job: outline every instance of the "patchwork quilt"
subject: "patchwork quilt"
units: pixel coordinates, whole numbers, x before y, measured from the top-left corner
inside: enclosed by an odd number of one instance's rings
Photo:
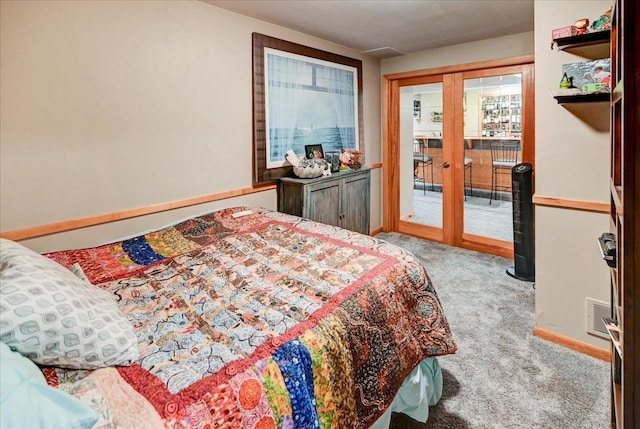
[[[129,366],[108,367],[95,370],[43,369],[48,383],[83,400],[101,413],[97,427],[240,428],[367,428],[387,409],[406,376],[424,358],[454,353],[456,347],[438,297],[423,265],[408,251],[375,238],[293,216],[258,208],[234,207],[193,218],[163,229],[99,247],[50,253],[45,255],[67,267],[78,264],[91,283],[112,293],[137,334],[139,359]]]

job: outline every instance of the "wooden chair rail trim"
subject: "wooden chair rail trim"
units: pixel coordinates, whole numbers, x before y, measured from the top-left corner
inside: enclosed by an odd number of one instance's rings
[[[611,353],[609,349],[603,349],[550,331],[535,326],[533,330],[533,335],[548,341],[573,350],[604,361],[609,362],[611,361]]]
[[[153,205],[104,214],[57,222],[43,225],[8,231],[0,233],[0,237],[16,241],[77,229],[122,220],[195,205],[202,204],[235,197],[276,189],[276,184],[250,188],[245,188],[211,194]]]
[[[555,207],[602,213],[610,213],[610,204],[604,203],[577,200],[535,195],[533,197],[533,204],[540,206]]]

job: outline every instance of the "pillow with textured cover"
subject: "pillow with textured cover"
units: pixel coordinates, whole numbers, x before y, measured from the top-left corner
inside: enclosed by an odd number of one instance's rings
[[[0,340],[19,353],[39,364],[78,369],[89,369],[117,365],[128,365],[138,358],[137,339],[130,323],[118,308],[113,295],[79,278],[61,265],[13,241],[0,238]]]

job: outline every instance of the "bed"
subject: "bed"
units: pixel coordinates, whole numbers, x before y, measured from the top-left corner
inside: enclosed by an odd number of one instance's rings
[[[97,247],[59,251],[40,256],[8,240],[2,240],[0,334],[6,356],[35,362],[47,382],[46,396],[59,395],[68,415],[77,406],[79,418],[60,427],[191,428],[362,428],[387,426],[392,410],[414,413],[426,420],[425,402],[434,404],[441,393],[441,375],[436,358],[456,351],[447,320],[426,270],[410,252],[372,237],[261,208],[233,207],[202,215],[153,231]],[[42,266],[47,280],[60,275],[47,304],[31,330],[22,333],[24,312],[31,318],[39,309],[24,310],[24,302],[39,302],[40,296],[17,299],[33,289],[22,270]],[[67,344],[65,330],[94,319],[114,326],[85,328]],[[49,318],[53,327],[36,326]],[[34,418],[38,410],[30,407],[29,418]],[[86,309],[82,301],[87,293]]]

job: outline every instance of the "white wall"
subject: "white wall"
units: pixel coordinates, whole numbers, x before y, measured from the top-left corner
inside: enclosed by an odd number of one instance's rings
[[[367,163],[381,162],[380,123],[380,61],[359,52],[284,28],[235,14],[198,1],[1,1],[0,12],[1,121],[0,134],[0,230],[6,231],[152,205],[252,186],[252,31],[363,60],[365,150]],[[94,244],[206,210],[206,206],[195,207],[32,241],[32,246],[39,251]],[[381,178],[380,169],[372,171],[371,227],[381,227]],[[209,206],[258,205],[276,209],[275,190],[225,202]]]
[[[604,203],[608,203],[609,151],[608,105],[604,103],[561,106],[551,97],[550,90],[556,90],[562,75],[562,64],[588,60],[568,52],[550,49],[551,29],[569,25],[579,18],[587,17],[592,21],[610,7],[611,1],[550,1],[536,0],[535,6],[536,143],[535,196],[553,197]],[[608,215],[567,209],[537,206],[536,211],[536,326],[599,347],[608,348],[608,341],[586,334],[586,296],[609,303],[608,281],[609,271],[599,254],[596,238],[609,228]]]
[[[438,112],[442,113],[443,109],[442,92],[442,87],[438,85],[439,92],[431,92],[416,94],[413,98],[421,101],[421,114],[420,118],[414,118],[413,123],[413,132],[417,134],[425,134],[430,136],[437,135],[442,132],[442,122],[435,122],[431,120],[432,116],[432,112]]]
[[[388,74],[439,67],[442,66],[471,63],[475,62],[533,54],[534,46],[534,37],[532,31],[518,34],[440,48],[428,50],[382,60],[382,74]]]

